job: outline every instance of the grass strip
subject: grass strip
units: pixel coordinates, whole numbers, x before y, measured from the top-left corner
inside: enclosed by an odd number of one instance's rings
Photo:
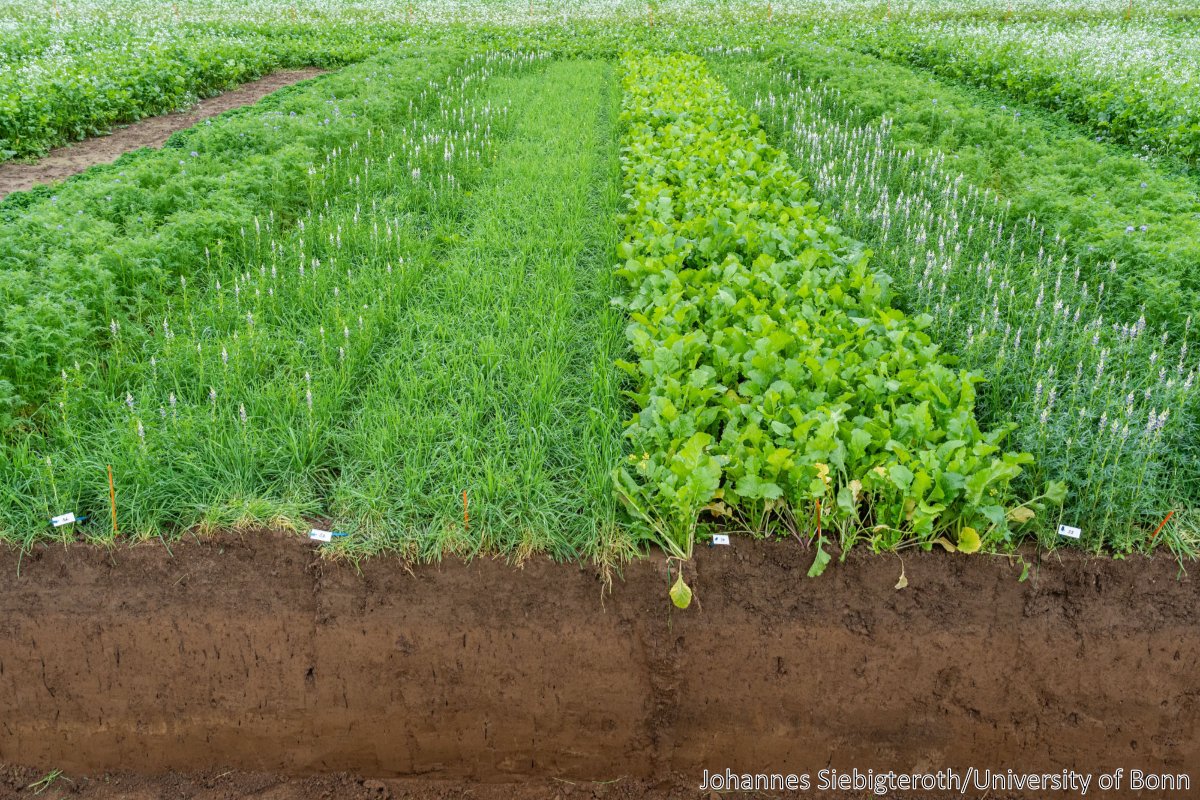
[[[361,550],[397,549],[423,556],[491,551],[520,555],[542,550],[566,558],[621,546],[608,472],[620,456],[620,398],[614,363],[621,346],[619,313],[608,307],[617,182],[610,65],[596,62],[561,62],[534,80],[512,80],[505,83],[514,111],[511,136],[483,186],[471,196],[464,235],[422,282],[392,347],[383,357],[346,439],[343,468],[332,502],[336,516],[362,525]]]

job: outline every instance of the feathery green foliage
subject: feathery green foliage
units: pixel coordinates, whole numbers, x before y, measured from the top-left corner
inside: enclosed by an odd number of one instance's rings
[[[463,68],[464,56],[454,51],[413,51],[379,58],[317,80],[238,113],[227,115],[176,135],[162,151],[143,150],[65,184],[9,197],[0,208],[0,300],[6,311],[0,318],[0,435],[21,435],[37,422],[31,418],[56,390],[62,371],[104,352],[123,329],[125,346],[162,321],[188,280],[207,282],[225,273],[250,256],[248,243],[265,224],[284,225],[329,196],[331,180],[339,193],[350,174],[343,152],[354,144],[419,117]]]
[[[116,468],[118,517],[126,534],[153,535],[194,526],[219,527],[268,523],[299,526],[334,509],[344,527],[363,534],[346,547],[416,547],[425,555],[453,548],[546,549],[563,555],[619,547],[607,474],[619,448],[615,356],[621,340],[607,289],[617,173],[602,63],[560,64],[547,75],[527,72],[535,56],[498,55],[479,60],[438,91],[430,115],[383,129],[369,128],[312,168],[309,208],[293,222],[269,217],[239,236],[177,293],[163,318],[120,326],[103,361],[69,367],[33,428],[7,445],[0,466],[0,536],[24,542],[49,535],[48,519],[68,508],[90,517],[85,533],[108,537],[106,463]],[[458,493],[467,490],[471,519],[468,529]],[[548,108],[561,123],[549,129],[544,122]]]

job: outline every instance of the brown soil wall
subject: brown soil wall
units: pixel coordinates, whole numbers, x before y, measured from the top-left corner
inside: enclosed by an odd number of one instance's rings
[[[606,596],[593,569],[535,559],[518,568],[490,559],[409,568],[389,558],[352,565],[327,561],[303,538],[261,533],[207,542],[122,548],[42,547],[20,559],[11,551],[0,556],[0,762],[72,772],[242,770],[300,775],[347,772],[375,778],[406,776],[476,781],[644,779],[709,770],[814,772],[827,766],[909,770],[972,766],[1033,771],[1139,769],[1200,773],[1200,585],[1167,559],[1093,560],[1070,554],[1046,556],[1023,584],[1008,559],[930,553],[905,556],[908,589],[896,591],[900,559],[856,554],[815,581],[804,576],[811,556],[793,543],[736,543],[698,553],[691,581],[701,603],[682,613],[669,607],[664,563],[656,558],[630,564]]]

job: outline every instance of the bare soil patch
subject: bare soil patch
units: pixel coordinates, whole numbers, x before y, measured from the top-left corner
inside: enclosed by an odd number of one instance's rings
[[[695,798],[702,770],[813,772],[827,767],[901,770],[979,767],[1033,771],[1139,769],[1185,773],[1200,763],[1200,584],[1165,558],[1093,559],[1074,553],[1046,555],[1022,584],[1019,565],[1004,558],[918,553],[903,558],[909,587],[898,592],[899,559],[855,553],[814,581],[804,576],[812,555],[794,543],[744,541],[699,552],[690,577],[701,604],[681,613],[668,605],[666,566],[659,557],[631,563],[606,597],[594,569],[533,558],[521,568],[490,559],[409,567],[386,557],[356,565],[331,562],[301,537],[258,533],[209,541],[103,549],[43,545],[19,560],[15,552],[0,553],[0,756],[12,777],[0,781],[10,792],[52,769],[64,769],[84,797],[310,798],[325,797]]]
[[[283,70],[210,98],[206,98],[187,110],[144,119],[134,123],[118,127],[110,134],[91,138],[57,148],[35,163],[6,162],[0,165],[0,199],[9,194],[67,178],[96,165],[110,163],[123,154],[145,147],[161,147],[172,134],[226,111],[254,103],[277,90],[323,73],[321,69],[310,68],[295,70]]]

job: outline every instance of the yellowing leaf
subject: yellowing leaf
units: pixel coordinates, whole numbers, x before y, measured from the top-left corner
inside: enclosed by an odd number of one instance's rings
[[[945,537],[941,536],[934,540],[934,544],[940,545],[947,551],[952,553],[957,551],[957,547]]]
[[[1008,519],[1018,524],[1023,524],[1033,519],[1036,515],[1034,510],[1026,506],[1022,506],[1010,510],[1007,515]]]
[[[901,573],[897,582],[894,588],[897,590],[901,590],[908,587],[909,583],[904,570],[903,563],[902,564]]]
[[[732,517],[733,514],[728,505],[718,500],[717,499],[705,506],[702,510],[707,511],[715,517]]]
[[[692,591],[684,581],[681,573],[669,592],[670,597],[675,606],[681,609],[686,609],[690,604],[692,597]]]
[[[972,527],[967,526],[960,531],[957,547],[960,552],[967,553],[973,553],[978,551],[981,546],[981,541],[978,532]]]

